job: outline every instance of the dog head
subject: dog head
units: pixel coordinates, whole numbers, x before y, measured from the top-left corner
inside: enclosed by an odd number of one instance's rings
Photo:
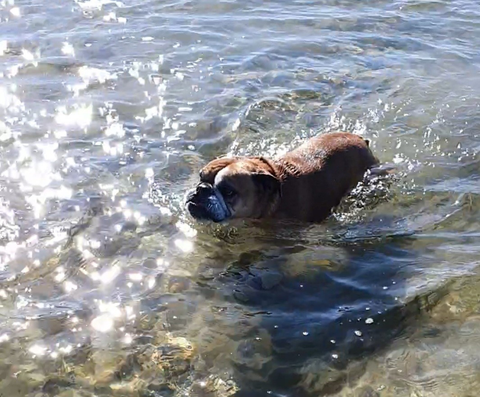
[[[275,174],[275,169],[269,161],[261,157],[238,157],[236,158],[220,158],[212,161],[200,171],[200,181],[194,190],[187,194],[186,203],[186,209],[195,219],[219,222],[232,218],[257,219],[268,215],[277,203],[281,193],[281,183]]]

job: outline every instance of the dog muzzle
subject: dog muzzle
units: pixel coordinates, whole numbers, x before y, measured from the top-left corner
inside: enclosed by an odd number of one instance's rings
[[[216,222],[221,222],[231,217],[232,213],[225,201],[221,193],[216,188],[209,184],[205,183],[200,183],[195,189],[187,194],[186,204],[186,208],[192,217],[198,220],[210,220]]]

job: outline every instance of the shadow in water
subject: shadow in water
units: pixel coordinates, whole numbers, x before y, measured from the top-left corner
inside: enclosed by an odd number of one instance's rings
[[[397,237],[349,241],[327,238],[312,241],[326,228],[306,228],[291,226],[273,235],[268,232],[260,236],[253,236],[230,240],[208,264],[199,268],[198,289],[222,307],[224,320],[219,319],[214,326],[220,332],[237,320],[237,326],[230,336],[235,347],[229,347],[230,357],[227,361],[232,367],[233,377],[239,387],[237,397],[270,395],[307,396],[334,394],[363,374],[364,359],[380,351],[402,335],[447,292],[448,288],[441,287],[432,292],[414,296],[406,290],[417,260],[417,253],[412,247],[413,237]],[[236,243],[235,250],[255,245],[255,250],[245,250],[236,257],[222,256],[222,252]],[[217,266],[218,272],[212,276],[211,266]],[[211,274],[208,278],[202,277],[202,271]]]

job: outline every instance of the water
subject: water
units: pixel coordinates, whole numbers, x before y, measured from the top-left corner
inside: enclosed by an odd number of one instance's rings
[[[60,2],[4,0],[0,2],[0,244],[0,394],[7,396],[323,396],[471,396],[479,391],[479,325],[480,125],[480,5],[475,1],[378,1],[329,0],[284,2],[90,0]],[[304,137],[339,129],[351,131],[370,139],[373,150],[384,162],[398,165],[398,177],[356,190],[327,222],[316,226],[289,224],[259,226],[241,222],[220,227],[193,224],[182,209],[183,195],[196,181],[199,168],[215,156],[227,153],[276,155],[296,146]]]

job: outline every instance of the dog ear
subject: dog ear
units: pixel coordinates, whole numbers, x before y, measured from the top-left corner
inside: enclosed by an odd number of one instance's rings
[[[278,178],[273,175],[269,173],[256,173],[251,175],[256,186],[269,194],[273,194],[277,193],[281,196],[282,191],[281,190],[281,182]]]
[[[228,157],[220,158],[214,160],[209,163],[200,171],[199,175],[202,182],[213,184],[216,176],[219,171],[231,164],[237,160],[236,158]]]

